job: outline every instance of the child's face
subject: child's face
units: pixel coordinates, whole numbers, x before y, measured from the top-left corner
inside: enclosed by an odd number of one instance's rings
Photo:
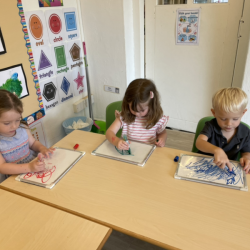
[[[2,135],[8,137],[14,136],[16,132],[16,129],[19,127],[21,118],[21,114],[14,110],[9,110],[9,111],[2,113],[2,115],[0,117],[0,135]]]
[[[137,107],[138,112],[133,111],[131,107],[131,103],[129,103],[130,112],[134,115],[139,118],[145,117],[147,115],[149,107],[148,108],[148,103],[142,103],[139,105]]]
[[[212,112],[217,121],[218,124],[222,130],[229,133],[229,132],[233,132],[239,125],[242,117],[247,110],[247,109],[239,111],[235,113],[231,112],[226,112],[221,110],[217,110],[211,109]]]

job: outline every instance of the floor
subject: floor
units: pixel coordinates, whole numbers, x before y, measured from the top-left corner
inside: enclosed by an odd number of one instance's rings
[[[103,247],[102,250],[163,250],[163,248],[153,245],[141,240],[132,237],[119,232],[113,230],[113,231],[109,238]],[[166,147],[184,150],[187,151],[191,151],[193,143],[194,138],[194,134],[192,133],[184,132],[176,130],[173,130],[167,129],[167,133],[168,135],[166,143]]]

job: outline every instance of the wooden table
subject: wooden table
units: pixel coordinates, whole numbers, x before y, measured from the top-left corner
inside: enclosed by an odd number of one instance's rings
[[[65,212],[29,199],[23,197],[0,189],[0,249],[11,249],[15,250],[17,249],[28,250],[39,249],[54,250],[58,249],[63,250],[73,250],[86,249],[91,250],[101,249],[111,232],[111,229],[106,227]]]
[[[167,148],[157,148],[153,153],[144,167],[137,166],[113,160],[91,155],[92,151],[103,142],[105,136],[88,132],[74,131],[55,145],[72,149],[77,142],[80,150],[86,151],[86,154],[52,190],[45,189],[16,181],[11,177],[2,183],[0,187],[66,211],[97,222],[132,236],[169,249],[212,250],[220,250],[224,249],[231,250],[250,249],[250,192],[246,192],[186,181],[174,179],[174,175],[177,165],[173,160],[176,155],[180,155],[183,151]]]

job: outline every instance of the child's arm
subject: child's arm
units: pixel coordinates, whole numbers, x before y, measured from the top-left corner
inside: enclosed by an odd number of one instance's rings
[[[121,122],[119,118],[116,118],[114,122],[112,124],[108,129],[106,132],[106,137],[110,143],[111,143],[115,146],[120,150],[127,150],[129,149],[129,145],[123,140],[117,137],[116,138],[116,134],[121,127]]]
[[[196,147],[201,151],[207,153],[213,154],[214,156],[214,163],[219,167],[223,169],[224,169],[226,165],[227,165],[230,171],[232,170],[232,167],[230,162],[224,150],[208,142],[208,138],[206,135],[200,134],[197,139],[196,142]]]
[[[245,152],[241,154],[242,157],[240,159],[240,163],[243,168],[243,169],[246,173],[250,173],[250,154],[249,152]]]
[[[36,141],[34,137],[32,135],[29,129],[26,130],[28,135],[29,145],[30,149],[31,149],[36,152],[40,152],[41,154],[47,158],[51,157],[50,156],[49,153],[51,153],[52,154],[55,149],[51,148],[48,149],[48,148],[43,145],[38,141]]]
[[[157,142],[155,144],[160,147],[164,147],[166,142],[167,137],[167,133],[165,128],[161,133],[157,135]]]
[[[45,167],[45,166],[44,162],[41,162],[36,159],[33,161],[29,163],[20,164],[12,163],[6,163],[6,162],[1,153],[0,154],[0,173],[4,174],[8,174],[10,175],[15,174],[19,174],[31,172],[36,172],[43,171]]]

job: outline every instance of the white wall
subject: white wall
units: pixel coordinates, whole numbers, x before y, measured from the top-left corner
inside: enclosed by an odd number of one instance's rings
[[[70,117],[77,116],[88,116],[88,108],[85,109],[85,110],[75,114],[73,110],[73,103],[74,103],[83,97],[84,96],[79,95],[79,96],[73,98],[64,103],[63,103],[52,109],[46,112],[46,114],[44,118],[42,118],[43,125],[46,138],[48,146],[51,146],[64,137],[65,135],[64,131],[61,124],[66,119]],[[38,10],[42,10],[44,11],[50,9],[48,8],[39,8],[38,5],[38,1],[36,0],[22,0],[24,12],[27,11]],[[79,9],[77,5],[77,0],[64,0],[64,7],[75,7]],[[39,106],[38,105],[37,110],[39,110]],[[78,21],[78,28],[79,26],[80,25]],[[81,30],[81,35],[83,35],[82,31]],[[79,18],[79,12],[78,14],[78,20]],[[34,82],[34,86],[35,88],[35,84]],[[59,9],[62,8],[61,6]]]
[[[130,82],[136,78],[144,76],[143,54],[144,46],[143,31],[142,27],[143,23],[143,15],[141,14],[143,10],[143,0],[104,0],[100,1],[96,0],[80,0],[84,34],[85,38],[87,52],[89,79],[91,87],[91,91],[94,95],[95,99],[95,104],[93,108],[94,119],[105,120],[106,110],[107,105],[112,102],[122,100],[127,86]],[[104,91],[104,85],[116,87],[120,89],[120,93],[116,94]]]

